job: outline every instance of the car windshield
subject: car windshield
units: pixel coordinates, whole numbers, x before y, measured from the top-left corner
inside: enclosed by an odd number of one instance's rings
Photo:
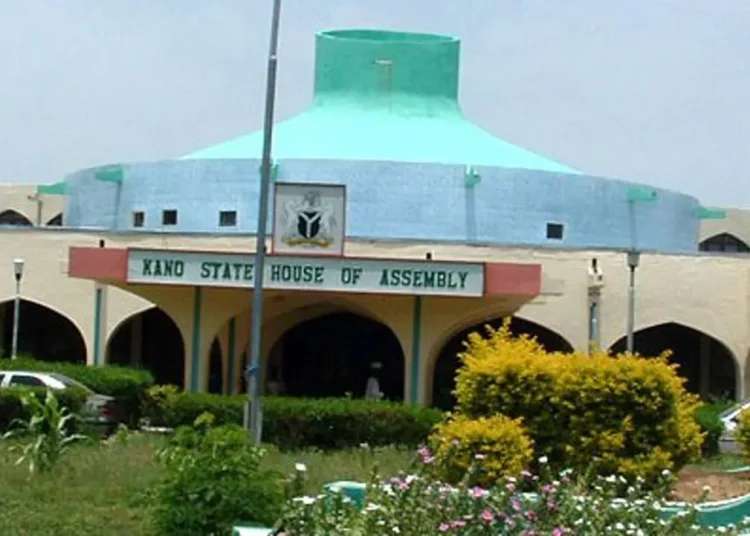
[[[94,393],[92,390],[83,384],[66,376],[55,373],[51,373],[50,376],[64,384],[67,387],[76,388],[81,389],[90,394]]]
[[[736,404],[725,410],[719,414],[719,418],[725,418],[738,410],[748,406],[750,406],[750,402],[745,401]]]

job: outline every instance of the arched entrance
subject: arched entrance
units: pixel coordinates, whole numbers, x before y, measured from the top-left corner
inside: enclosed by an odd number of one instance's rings
[[[209,367],[208,390],[210,393],[217,394],[223,393],[223,356],[220,342],[218,338],[214,338],[209,353]]]
[[[28,300],[21,300],[20,305],[18,343],[18,351],[19,355],[50,361],[63,361],[77,363],[86,363],[86,350],[85,341],[78,328],[70,319],[48,307]],[[10,357],[11,353],[14,309],[14,301],[10,300],[0,304],[0,316],[2,328],[0,332],[0,346],[3,356]]]
[[[432,405],[444,410],[452,409],[456,401],[452,392],[455,387],[455,376],[460,364],[459,354],[465,349],[463,344],[471,333],[476,332],[483,333],[486,325],[498,329],[502,324],[505,318],[501,317],[474,325],[463,330],[451,338],[442,349],[436,360],[433,375]],[[510,326],[511,332],[515,335],[527,334],[535,337],[544,348],[549,351],[572,352],[574,348],[567,340],[557,333],[543,326],[521,318],[513,317]]]
[[[184,388],[184,344],[181,332],[172,319],[161,309],[154,307],[127,318],[119,325],[110,337],[107,346],[107,363],[128,366],[142,367],[151,371],[157,384],[171,384]]]
[[[12,209],[9,209],[4,211],[0,212],[0,226],[6,225],[17,226],[32,226],[33,222],[22,214]]]
[[[338,312],[308,320],[288,330],[274,346],[269,357],[267,381],[280,383],[284,394],[291,396],[320,397],[341,397],[349,395],[356,398],[362,397],[371,371],[371,364],[377,362],[383,365],[377,373],[381,390],[388,400],[404,400],[404,355],[399,341],[388,327],[376,321],[348,312]]]
[[[671,361],[679,365],[678,373],[687,380],[686,388],[692,392],[700,394],[703,398],[717,397],[734,399],[737,395],[737,369],[736,362],[730,350],[723,344],[709,335],[681,324],[669,322],[637,331],[634,335],[634,348],[637,353],[646,356],[656,356],[667,350],[673,351]],[[612,353],[623,353],[626,348],[626,338],[622,337],[609,348]]]

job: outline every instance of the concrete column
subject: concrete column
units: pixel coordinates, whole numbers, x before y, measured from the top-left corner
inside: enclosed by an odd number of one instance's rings
[[[131,323],[130,365],[138,367],[142,364],[143,344],[143,314],[136,314]]]
[[[106,363],[106,337],[107,315],[107,305],[108,285],[104,285],[99,283],[94,283],[94,312],[93,341],[93,349],[90,365],[98,366]]]
[[[3,356],[3,351],[5,347],[6,336],[5,331],[5,315],[6,307],[0,307],[0,357],[10,357],[8,356]]]
[[[416,295],[413,299],[412,326],[412,340],[411,355],[409,359],[405,359],[405,365],[408,368],[405,374],[404,401],[416,406],[425,404],[424,395],[425,391],[424,386],[424,371],[422,355],[422,325],[423,303],[424,298]]]
[[[707,399],[711,392],[711,340],[706,336],[701,333],[699,341],[699,393],[702,398]]]

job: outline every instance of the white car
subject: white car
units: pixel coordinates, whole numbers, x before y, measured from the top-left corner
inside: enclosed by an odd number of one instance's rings
[[[84,420],[91,424],[114,426],[117,422],[114,398],[96,393],[82,383],[61,374],[55,373],[23,371],[8,371],[0,370],[0,388],[24,386],[31,387],[45,387],[52,390],[64,390],[70,388],[76,388],[86,393],[87,397],[84,407]]]
[[[739,423],[739,417],[742,412],[747,409],[750,409],[750,400],[746,400],[735,405],[721,413],[719,417],[724,425],[724,431],[721,438],[722,441],[734,441],[734,433]]]

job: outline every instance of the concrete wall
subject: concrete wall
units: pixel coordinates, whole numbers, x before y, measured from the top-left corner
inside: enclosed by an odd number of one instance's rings
[[[32,224],[39,225],[44,225],[63,211],[65,200],[63,197],[55,195],[36,195],[36,185],[2,185],[0,188],[0,213],[8,210],[12,210],[27,218]]]
[[[498,261],[542,263],[544,271],[543,295],[518,310],[518,316],[552,329],[581,350],[588,346],[587,293],[588,265],[595,256],[604,273],[601,327],[602,346],[607,347],[625,334],[627,302],[627,270],[625,256],[622,252],[478,247],[431,243],[379,243],[351,240],[347,245],[347,255],[423,260],[428,250],[436,260]],[[675,321],[711,336],[726,346],[736,359],[740,376],[744,379],[750,342],[749,259],[730,256],[644,254],[637,274],[636,329]],[[108,247],[134,246],[207,250],[250,249],[254,246],[250,237],[143,234],[110,234],[59,229],[7,228],[0,230],[0,265],[0,302],[12,299],[14,292],[11,258],[19,256],[26,260],[22,297],[45,305],[68,317],[80,330],[86,342],[89,362],[93,362],[94,305],[94,282],[67,278],[67,253],[70,245],[95,246],[104,238]],[[142,296],[109,287],[105,310],[106,340],[124,320],[156,303],[174,319],[183,334],[186,350],[186,380],[192,372],[194,359],[198,361],[199,386],[206,387],[208,350],[215,335],[225,342],[228,320],[236,316],[237,348],[246,348],[250,292],[203,289],[200,337],[193,337],[195,290],[187,288],[144,287],[130,289]],[[413,299],[408,297],[354,297],[299,293],[269,293],[264,344],[265,353],[283,332],[312,315],[344,309],[372,317],[388,325],[400,340],[406,359],[406,392],[409,397],[413,323]],[[433,365],[443,345],[461,329],[508,313],[518,306],[512,303],[430,298],[423,303],[423,337],[418,358],[424,381],[419,387],[419,400],[429,400]]]
[[[589,176],[489,167],[475,168],[482,180],[472,186],[466,184],[466,166],[427,164],[310,160],[286,160],[278,162],[278,181],[347,184],[347,235],[354,238],[468,241],[474,243],[577,247],[637,247],[670,252],[696,251],[699,231],[698,200],[683,194],[660,189],[654,202],[630,204],[627,200],[631,183]],[[96,181],[96,169],[80,171],[67,178],[69,195],[65,222],[72,227],[96,228],[126,231],[133,230],[133,211],[145,212],[145,230],[180,233],[217,232],[228,233],[254,233],[257,219],[259,160],[223,160],[216,159],[159,162],[127,165],[122,183]],[[237,227],[219,227],[219,211],[237,210]],[[562,240],[547,238],[547,223],[563,224],[565,228]],[[162,226],[162,210],[178,210],[178,224]]]

